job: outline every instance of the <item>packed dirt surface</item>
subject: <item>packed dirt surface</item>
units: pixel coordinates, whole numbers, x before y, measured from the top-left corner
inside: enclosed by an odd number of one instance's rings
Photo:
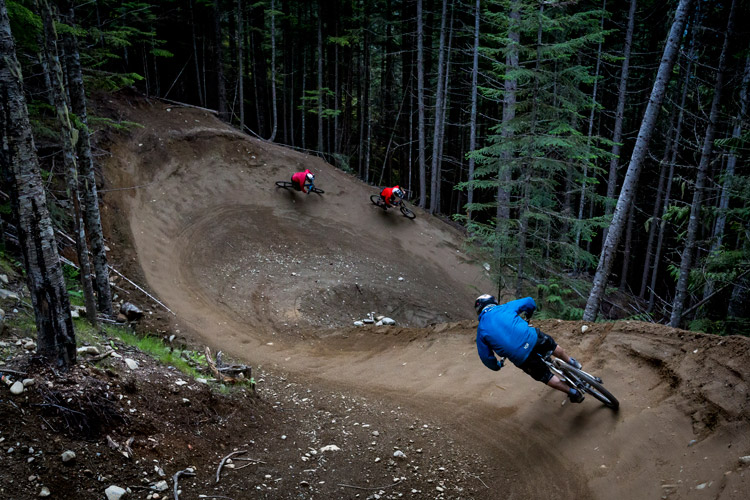
[[[418,209],[414,222],[394,210],[382,211],[368,201],[377,190],[318,159],[238,133],[205,111],[125,97],[100,104],[99,113],[143,125],[113,138],[106,166],[104,200],[110,210],[112,244],[124,251],[131,249],[133,271],[173,313],[171,329],[189,340],[219,349],[262,369],[268,376],[344,398],[364,398],[374,409],[366,420],[381,437],[364,432],[350,438],[345,454],[387,444],[379,453],[359,454],[351,466],[327,471],[330,498],[422,497],[427,498],[631,498],[747,498],[750,487],[749,339],[709,336],[638,322],[596,323],[582,333],[583,323],[548,320],[535,322],[602,380],[621,402],[619,413],[611,411],[590,397],[580,405],[567,404],[563,395],[537,383],[512,365],[495,374],[480,363],[474,343],[473,298],[493,289],[480,266],[467,260],[460,231]],[[408,476],[412,480],[380,492],[331,486],[335,484],[364,485],[399,476],[386,463],[396,447],[412,458],[429,445],[416,443],[414,422],[424,422],[432,458]],[[298,193],[274,186],[305,167],[312,170],[324,195]],[[372,311],[395,319],[396,326],[352,326]],[[452,457],[448,477],[434,483],[428,472],[441,466],[439,457]],[[267,494],[271,499],[316,495],[292,488]],[[300,423],[317,418],[313,409],[302,406],[293,415]],[[268,401],[274,399],[260,381],[257,393]],[[335,397],[317,408],[326,413]]]

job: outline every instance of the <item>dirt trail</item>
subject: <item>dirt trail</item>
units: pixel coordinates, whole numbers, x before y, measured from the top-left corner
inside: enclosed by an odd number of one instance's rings
[[[750,474],[739,459],[750,454],[748,339],[706,336],[642,323],[595,324],[583,335],[580,323],[548,320],[538,323],[604,381],[622,403],[617,414],[590,400],[571,407],[560,394],[543,387],[512,366],[494,374],[479,362],[474,345],[473,297],[491,288],[481,269],[466,260],[458,231],[418,210],[415,222],[372,206],[367,197],[377,191],[318,159],[240,135],[205,112],[137,100],[127,103],[109,101],[110,113],[144,125],[114,142],[105,175],[115,188],[138,187],[105,194],[107,203],[124,211],[140,268],[150,289],[177,314],[174,325],[193,339],[302,381],[375,397],[441,421],[449,447],[452,440],[473,446],[482,459],[497,468],[487,498],[537,498],[554,490],[558,498],[745,498],[750,488]],[[306,195],[275,188],[274,183],[305,167],[314,171],[324,196]],[[357,328],[349,325],[372,310],[393,317],[400,326]]]

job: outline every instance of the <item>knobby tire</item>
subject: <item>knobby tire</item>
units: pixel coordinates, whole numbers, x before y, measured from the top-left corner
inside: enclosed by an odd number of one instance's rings
[[[403,201],[402,204],[400,208],[401,213],[407,218],[411,220],[415,219],[416,215],[416,214],[409,209],[403,205]]]
[[[571,378],[577,378],[585,385],[581,388],[583,390],[601,402],[606,406],[614,410],[619,409],[619,401],[598,381],[592,376],[585,372],[574,367],[561,363],[560,369],[564,372],[569,372]]]

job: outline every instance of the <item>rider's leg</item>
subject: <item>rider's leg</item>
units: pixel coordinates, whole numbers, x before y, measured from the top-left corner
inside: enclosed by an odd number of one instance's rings
[[[557,345],[557,346],[553,352],[554,355],[569,364],[570,364],[570,357],[564,350],[561,346]]]
[[[566,394],[568,394],[571,388],[568,384],[555,375],[554,374],[547,383],[547,385],[560,391]]]

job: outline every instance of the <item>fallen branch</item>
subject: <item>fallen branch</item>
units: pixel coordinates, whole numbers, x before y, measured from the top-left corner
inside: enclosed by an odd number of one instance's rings
[[[179,500],[178,485],[178,481],[180,476],[196,476],[192,468],[188,468],[183,470],[179,471],[173,476],[174,486],[173,488],[174,500]]]
[[[247,453],[247,450],[239,450],[241,451],[236,451],[231,453],[223,458],[220,463],[217,469],[216,476],[216,482],[217,484],[220,480],[220,476],[221,470],[227,460],[233,456],[241,454]]]
[[[215,498],[232,500],[232,497],[213,495],[205,495],[201,494],[197,497],[202,499],[205,498]]]
[[[156,99],[170,103],[178,106],[192,108],[208,112],[214,114],[219,114],[216,110],[206,108],[177,101],[161,97],[157,97]]]
[[[25,377],[28,374],[25,372],[23,372],[5,368],[0,368],[0,372],[14,374],[14,375],[23,376]]]
[[[482,483],[485,487],[489,489],[489,488],[486,484],[478,475],[470,474],[470,475],[474,477]]]
[[[109,356],[115,351],[111,349],[103,353],[93,356],[89,358],[86,358],[86,361],[90,362],[94,362],[99,361]]]

